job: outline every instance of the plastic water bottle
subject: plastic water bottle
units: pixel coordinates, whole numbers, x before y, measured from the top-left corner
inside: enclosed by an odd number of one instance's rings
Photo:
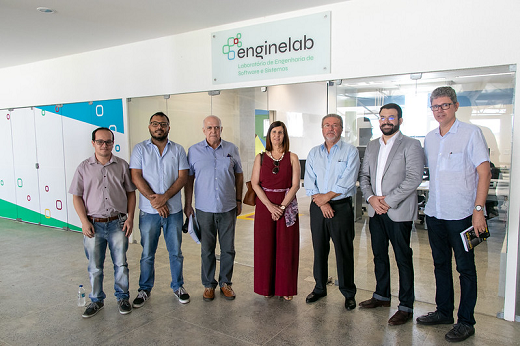
[[[86,302],[85,294],[85,290],[83,286],[84,285],[79,285],[78,296],[78,306],[81,307],[85,306]]]

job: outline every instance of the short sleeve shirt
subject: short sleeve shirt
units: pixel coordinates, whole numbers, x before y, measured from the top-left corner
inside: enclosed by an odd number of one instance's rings
[[[449,220],[459,220],[472,215],[475,201],[478,182],[478,175],[476,169],[482,162],[489,161],[488,147],[482,132],[477,126],[456,120],[450,129],[443,137],[438,128],[428,133],[424,143],[426,161],[430,172],[429,195],[425,210],[426,215],[440,219]]]
[[[114,216],[121,213],[127,214],[127,193],[135,190],[136,188],[131,179],[128,163],[124,160],[118,157],[113,155],[107,164],[103,165],[96,160],[95,155],[81,162],[77,168],[69,189],[69,193],[82,197],[86,208],[86,212],[88,216],[99,218],[104,218]]]
[[[231,210],[237,206],[236,196],[235,173],[242,173],[242,168],[238,148],[232,143],[222,140],[215,150],[204,140],[192,146],[188,149],[188,159],[190,167],[189,175],[195,175],[195,208],[205,212],[216,213],[226,212]]]
[[[169,140],[168,141],[161,155],[157,146],[151,142],[151,138],[135,145],[130,160],[130,169],[138,169],[142,171],[142,175],[144,179],[156,194],[164,194],[179,177],[179,171],[189,169],[187,158],[184,148],[180,145]],[[176,213],[182,210],[181,192],[180,191],[166,202],[171,214]],[[150,201],[142,195],[139,199],[139,209],[150,214],[158,214],[157,210],[152,207]]]

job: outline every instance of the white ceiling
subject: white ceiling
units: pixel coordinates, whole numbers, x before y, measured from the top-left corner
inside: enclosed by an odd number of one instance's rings
[[[0,0],[0,41],[1,45],[0,68],[19,65],[94,50],[192,31],[210,27],[328,4],[341,2],[346,0]],[[37,11],[37,7],[48,7],[57,11],[53,14],[44,14]]]

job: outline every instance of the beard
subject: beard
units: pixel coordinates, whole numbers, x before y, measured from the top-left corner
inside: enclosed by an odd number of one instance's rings
[[[154,132],[150,131],[150,134],[152,138],[158,141],[164,141],[168,136],[168,132],[164,131],[163,130],[162,135],[156,135]]]
[[[383,134],[387,136],[393,135],[395,133],[399,130],[400,125],[386,124],[384,125],[386,126],[390,125],[392,127],[387,127],[381,126],[380,128]]]

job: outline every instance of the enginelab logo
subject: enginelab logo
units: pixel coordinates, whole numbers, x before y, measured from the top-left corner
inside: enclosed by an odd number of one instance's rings
[[[242,48],[241,33],[237,33],[235,37],[229,37],[227,40],[227,44],[223,45],[222,50],[223,54],[227,55],[228,60],[234,60],[236,56],[241,59],[243,58],[254,57],[264,59],[264,56],[281,53],[291,52],[295,52],[303,50],[311,50],[314,46],[314,40],[306,35],[301,39],[294,39],[290,36],[286,41],[278,43],[270,43],[266,40],[263,45],[259,45],[255,47]]]
[[[227,41],[227,44],[223,45],[222,49],[222,53],[227,55],[229,61],[230,60],[234,60],[236,55],[234,50],[231,48],[235,46],[239,48],[242,47],[242,42],[240,41],[241,35],[241,33],[237,33],[236,37],[229,37]]]

